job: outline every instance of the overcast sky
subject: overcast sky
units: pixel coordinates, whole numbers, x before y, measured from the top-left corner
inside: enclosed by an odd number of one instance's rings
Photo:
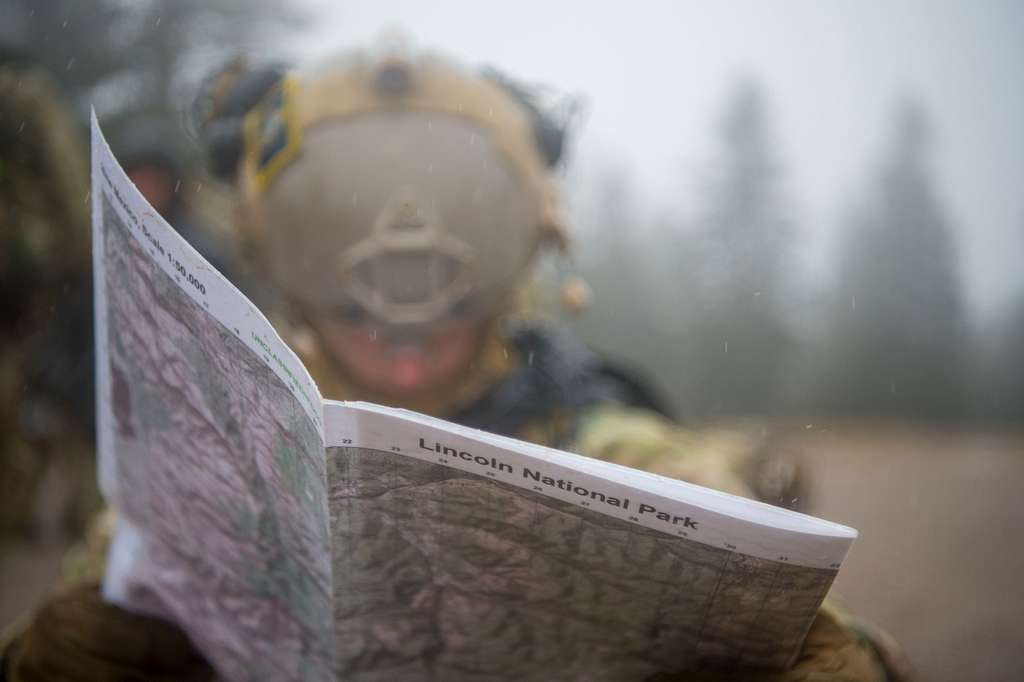
[[[770,107],[778,150],[786,169],[788,190],[800,221],[802,246],[806,254],[832,254],[836,230],[852,202],[865,193],[882,156],[896,105],[906,93],[917,97],[930,112],[937,140],[934,158],[935,182],[956,228],[970,300],[988,314],[1024,290],[1024,3],[1012,0],[984,2],[784,0],[753,2],[620,2],[512,0],[507,2],[382,0],[366,3],[309,0],[326,8],[327,17],[301,49],[308,58],[326,54],[338,47],[373,44],[383,31],[399,27],[419,46],[440,49],[471,63],[489,62],[525,79],[545,82],[587,96],[590,112],[577,144],[577,162],[593,173],[614,162],[624,166],[639,197],[654,215],[673,206],[684,215],[696,209],[700,176],[714,154],[714,129],[725,99],[739,76],[753,76],[763,85]],[[815,260],[818,274],[826,272],[820,258]]]

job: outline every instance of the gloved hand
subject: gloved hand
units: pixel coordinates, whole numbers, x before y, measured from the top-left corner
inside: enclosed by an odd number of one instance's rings
[[[776,671],[746,668],[717,670],[704,668],[683,673],[671,674],[662,673],[648,678],[647,682],[724,682],[728,680],[741,680],[745,682],[894,682],[907,679],[901,676],[891,678],[882,659],[870,642],[846,626],[834,611],[826,608],[819,611],[806,638],[803,648],[795,664],[786,671]]]
[[[181,630],[171,623],[131,613],[103,601],[97,583],[91,583],[74,587],[49,599],[30,624],[4,651],[1,679],[13,682],[50,682],[151,680],[157,682],[207,682],[215,678],[215,672],[198,653]]]
[[[215,672],[194,648],[179,628],[167,622],[131,613],[103,601],[96,582],[76,587],[50,598],[25,631],[5,649],[0,679],[12,682],[73,681],[120,682],[131,680],[209,682],[215,679]],[[904,671],[894,669],[866,639],[844,624],[835,612],[823,608],[813,623],[798,659],[792,668],[782,672],[753,669],[725,670],[700,669],[681,673],[654,675],[647,682],[723,682],[730,679],[751,682],[892,682],[908,679]]]

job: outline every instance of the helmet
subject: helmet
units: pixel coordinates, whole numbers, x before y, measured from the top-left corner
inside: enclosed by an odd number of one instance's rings
[[[307,313],[374,325],[387,335],[419,335],[455,319],[489,319],[503,310],[538,251],[549,245],[565,249],[567,241],[551,171],[561,155],[564,128],[543,114],[528,92],[492,72],[479,75],[438,56],[356,53],[339,58],[306,72],[288,73],[278,68],[251,70],[236,62],[207,83],[208,97],[198,113],[214,167],[237,181],[242,204],[241,230],[277,286]]]

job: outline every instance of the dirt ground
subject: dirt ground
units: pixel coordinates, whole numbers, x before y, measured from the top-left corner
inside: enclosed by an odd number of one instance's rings
[[[800,457],[809,478],[804,510],[858,528],[861,534],[841,572],[835,588],[850,610],[886,628],[904,646],[922,681],[1007,681],[1024,679],[1024,509],[1024,434],[864,425],[803,425],[788,428],[783,443]],[[0,555],[0,628],[5,626],[34,605],[55,582],[65,542],[55,536],[45,543],[6,548]]]
[[[788,440],[799,453],[811,480],[807,511],[857,528],[861,533],[834,587],[850,610],[884,627],[901,642],[922,681],[1013,681],[1024,680],[1024,435],[957,430],[924,430],[893,426],[816,428],[803,427]]]

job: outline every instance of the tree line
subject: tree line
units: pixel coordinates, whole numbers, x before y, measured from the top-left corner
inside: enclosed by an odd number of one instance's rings
[[[697,216],[681,226],[679,219],[647,226],[630,205],[628,181],[621,175],[606,173],[583,223],[581,269],[595,290],[595,307],[575,325],[589,343],[655,376],[683,418],[808,415],[946,420],[983,419],[1018,420],[1024,416],[1024,289],[1012,310],[999,322],[975,328],[964,297],[954,222],[949,218],[932,178],[931,155],[934,139],[925,110],[912,100],[901,103],[893,117],[888,148],[844,220],[839,246],[829,266],[834,279],[812,292],[795,277],[795,248],[801,232],[771,133],[766,99],[756,83],[746,80],[731,93],[717,130],[717,154],[710,179],[700,192]]]
[[[965,301],[954,230],[931,176],[930,151],[934,143],[925,110],[908,101],[894,115],[888,148],[858,202],[848,212],[832,267],[834,281],[812,292],[794,278],[795,251],[803,229],[785,187],[785,173],[772,140],[767,102],[756,82],[740,83],[728,100],[717,129],[718,152],[693,221],[662,220],[652,224],[631,205],[628,178],[614,171],[607,173],[581,215],[582,272],[595,290],[596,305],[576,325],[591,344],[638,366],[657,379],[681,416],[701,418],[752,415],[894,416],[907,418],[1020,420],[1024,414],[1024,289],[1002,319],[982,327],[974,325]],[[161,124],[170,144],[196,158],[196,144],[181,132],[189,99],[202,72],[242,50],[266,58],[269,46],[282,47],[311,19],[282,0],[256,0],[242,4],[225,0],[99,0],[95,2],[0,0],[0,57],[14,53],[51,73],[85,122],[90,105],[97,108],[114,143],[140,121]]]

